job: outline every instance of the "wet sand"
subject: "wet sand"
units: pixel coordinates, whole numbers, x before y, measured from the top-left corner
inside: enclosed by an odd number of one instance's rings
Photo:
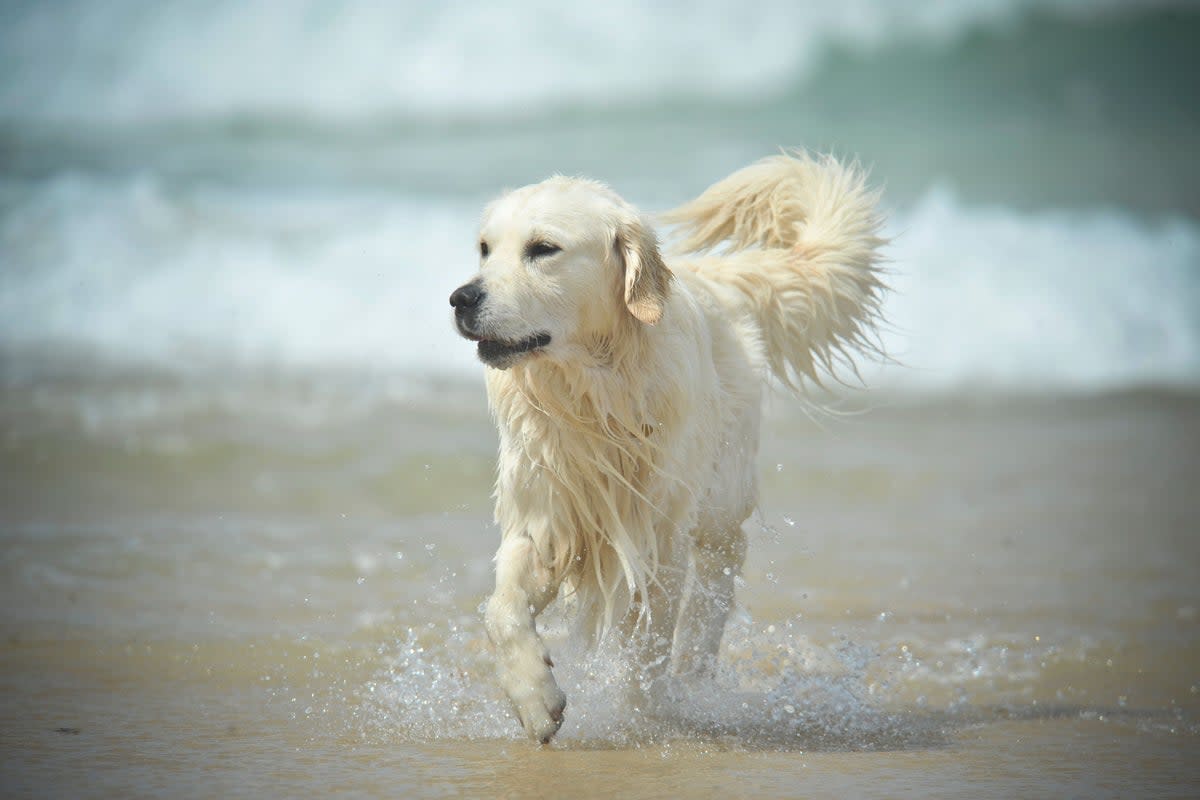
[[[813,422],[782,398],[773,399],[763,449],[763,513],[746,525],[753,543],[716,678],[703,686],[674,687],[663,708],[639,713],[619,702],[621,660],[610,653],[584,654],[565,634],[561,613],[546,620],[568,701],[567,723],[551,748],[526,743],[495,686],[477,607],[487,595],[497,533],[488,519],[493,436],[480,393],[469,387],[422,395],[354,384],[255,383],[219,388],[140,380],[109,385],[42,382],[4,387],[0,556],[0,786],[5,796],[302,796],[317,795],[466,796],[1195,797],[1200,783],[1200,472],[1200,403],[1192,396],[1151,392],[1087,398],[965,398],[917,403],[874,398],[870,413]]]

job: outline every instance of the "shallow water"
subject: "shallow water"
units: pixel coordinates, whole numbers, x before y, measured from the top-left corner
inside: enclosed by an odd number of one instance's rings
[[[545,620],[569,703],[566,724],[550,749],[526,743],[495,684],[480,619],[497,533],[489,520],[489,479],[495,443],[480,391],[472,385],[440,387],[435,399],[378,383],[287,378],[206,384],[133,377],[104,384],[46,380],[5,388],[3,426],[4,515],[0,567],[0,725],[6,794],[244,794],[561,795],[564,785],[585,796],[730,793],[735,796],[1193,796],[1200,779],[1200,503],[1191,486],[1200,460],[1200,405],[1192,395],[1137,393],[1097,398],[883,401],[864,414],[813,421],[785,398],[772,398],[763,456],[764,512],[748,524],[752,547],[716,676],[701,685],[671,686],[657,709],[630,709],[621,698],[622,660],[607,648],[589,655],[568,637],[562,612]]]
[[[0,3],[0,796],[396,796],[1200,796],[1200,291],[1200,102],[1196,98],[1200,12],[1189,2],[1010,0],[926,4],[705,1],[682,16],[668,4],[584,4],[550,15],[541,3],[413,4],[73,0]],[[783,145],[858,158],[884,192],[889,283],[882,342],[896,363],[863,366],[870,413],[811,419],[793,402],[773,397],[762,450],[763,503],[717,674],[705,684],[667,686],[652,708],[630,709],[619,688],[626,665],[610,649],[588,655],[568,637],[562,612],[545,620],[569,703],[563,731],[550,749],[525,743],[495,683],[480,619],[497,539],[489,499],[496,447],[472,348],[451,332],[444,298],[473,272],[478,210],[501,190],[560,172],[599,177],[649,213],[665,209]]]

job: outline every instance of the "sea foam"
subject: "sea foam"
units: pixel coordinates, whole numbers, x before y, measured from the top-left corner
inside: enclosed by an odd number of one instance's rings
[[[355,369],[437,377],[479,375],[472,346],[453,334],[447,295],[475,272],[474,229],[483,197],[406,197],[372,189],[280,191],[169,187],[147,175],[113,179],[73,175],[38,184],[0,185],[0,245],[6,262],[0,277],[0,345],[10,356],[64,350],[94,354],[103,360],[188,373],[206,368]],[[933,190],[912,208],[893,214],[887,230],[891,293],[886,301],[884,343],[897,364],[866,369],[868,384],[919,392],[978,387],[1023,391],[1107,389],[1150,384],[1194,388],[1200,381],[1200,225],[1180,217],[1148,221],[1114,210],[1024,212],[963,204],[949,190]]]
[[[897,41],[946,43],[977,29],[1009,24],[1033,8],[1068,13],[1137,5],[1116,0],[992,0],[914,5],[875,0],[831,4],[768,0],[747,9],[743,3],[711,0],[680,6],[633,2],[561,5],[533,0],[499,6],[481,1],[449,4],[253,1],[228,4],[174,1],[116,0],[106,3],[72,2],[5,6],[0,17],[0,118],[131,123],[266,115],[331,120],[525,114],[537,106],[643,102],[672,96],[731,97],[774,92],[808,79],[830,46],[866,52]]]

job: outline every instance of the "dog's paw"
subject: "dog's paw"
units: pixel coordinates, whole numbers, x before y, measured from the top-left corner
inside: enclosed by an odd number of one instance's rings
[[[561,727],[566,700],[556,681],[552,671],[553,663],[544,645],[531,627],[493,625],[489,621],[489,634],[496,652],[498,678],[527,734],[536,741],[546,744]]]
[[[561,727],[563,721],[566,698],[551,675],[549,679],[529,688],[524,692],[513,694],[511,698],[518,717],[530,738],[542,744],[548,743]]]
[[[527,651],[523,656],[502,663],[500,674],[501,682],[526,733],[533,739],[543,744],[547,743],[561,727],[566,700],[551,671],[549,658],[543,652]]]

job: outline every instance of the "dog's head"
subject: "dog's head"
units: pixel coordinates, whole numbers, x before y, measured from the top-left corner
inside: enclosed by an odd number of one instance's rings
[[[630,205],[602,184],[581,179],[556,177],[505,194],[485,210],[479,234],[480,272],[449,296],[458,333],[478,344],[478,356],[487,365],[503,370],[535,353],[568,355],[573,347],[592,348],[596,342],[611,341],[621,325],[654,325],[662,318],[672,276],[662,260],[653,231]]]

